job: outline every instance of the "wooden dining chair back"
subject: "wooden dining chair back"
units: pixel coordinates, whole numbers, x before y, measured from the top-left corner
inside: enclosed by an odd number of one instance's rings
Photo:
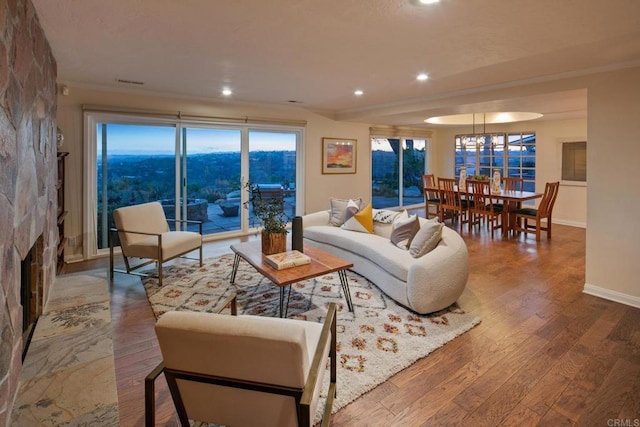
[[[423,174],[422,177],[422,183],[425,202],[425,217],[428,219],[432,217],[440,217],[440,196],[439,192],[436,187],[435,178],[434,174]],[[434,206],[434,209],[429,209]]]
[[[531,233],[535,233],[536,237],[536,242],[540,240],[541,231],[546,231],[548,240],[552,234],[552,212],[558,194],[559,186],[559,182],[546,183],[544,194],[537,209],[531,208],[522,208],[514,210],[512,213],[515,217],[515,230],[520,232]],[[546,227],[542,227],[542,220],[546,220]],[[529,220],[534,221],[534,224],[529,224]],[[520,223],[524,220],[524,224]]]
[[[452,221],[459,220],[460,229],[462,232],[463,223],[466,222],[466,216],[467,210],[461,202],[461,198],[458,191],[456,191],[456,180],[453,178],[438,178],[438,186],[440,194],[440,221],[443,222],[450,217]]]
[[[524,181],[524,179],[520,177],[503,177],[502,181],[503,181],[504,192],[505,191],[523,191]]]
[[[474,225],[481,225],[483,220],[485,220],[492,237],[494,237],[494,231],[501,228],[499,221],[503,211],[495,209],[496,201],[491,197],[490,190],[490,186],[488,181],[468,180],[469,190],[468,194],[469,226],[469,232]]]
[[[503,177],[502,181],[504,191],[524,191],[524,179],[520,177]],[[512,210],[521,208],[522,206],[521,202],[509,202],[512,203],[508,206],[508,210]],[[505,208],[502,203],[493,206],[498,210]]]

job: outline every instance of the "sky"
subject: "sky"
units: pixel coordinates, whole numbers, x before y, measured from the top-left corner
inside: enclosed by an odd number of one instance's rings
[[[106,125],[108,155],[121,154],[174,154],[176,128],[172,126],[148,126],[121,124],[110,124]],[[240,148],[241,134],[240,130],[222,129],[187,128],[187,154],[206,153],[239,152]],[[295,150],[296,137],[295,133],[255,131],[249,131],[250,151],[268,151]],[[97,129],[98,156],[102,151],[102,134],[104,125],[100,124]]]

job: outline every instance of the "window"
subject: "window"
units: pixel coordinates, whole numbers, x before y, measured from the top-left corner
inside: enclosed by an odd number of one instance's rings
[[[566,142],[562,144],[562,171],[561,176],[563,181],[577,181],[586,182],[587,152],[586,142]]]
[[[479,175],[491,176],[495,169],[502,171],[504,163],[505,134],[500,134],[488,135],[481,137],[474,135],[456,135],[456,146],[455,177],[459,178],[461,167],[465,165],[468,177]],[[466,142],[468,139],[471,143]]]
[[[508,164],[507,176],[512,177],[522,177],[524,181],[523,191],[535,192],[536,158],[536,152],[535,148],[536,138],[535,134],[531,133],[515,133],[513,134],[508,134],[508,145],[507,156]]]
[[[371,141],[372,181],[372,206],[377,209],[392,207],[405,207],[424,203],[422,192],[422,176],[426,171],[426,152],[427,140],[411,138],[392,138],[372,137]]]
[[[455,177],[459,178],[461,166],[467,166],[467,176],[480,175],[491,176],[495,170],[499,170],[502,176],[517,177],[524,177],[524,191],[535,191],[535,144],[536,138],[534,133],[510,133],[506,134],[494,134],[481,139],[481,144],[463,144],[463,138],[469,136],[476,138],[472,135],[456,135],[455,140]]]
[[[281,188],[287,213],[293,217],[297,209],[296,183],[301,181],[301,156],[303,128],[299,127],[259,125],[232,125],[221,123],[149,117],[117,113],[85,112],[85,123],[87,145],[85,166],[85,236],[85,259],[108,248],[108,228],[113,226],[112,211],[119,207],[154,201],[162,203],[167,218],[195,220],[203,221],[203,235],[249,233],[251,210],[242,209],[242,184],[243,180]],[[173,229],[177,223],[170,223]]]

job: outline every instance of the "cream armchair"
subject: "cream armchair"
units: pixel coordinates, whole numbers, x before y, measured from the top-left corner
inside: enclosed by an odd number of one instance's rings
[[[145,424],[152,427],[155,422],[155,378],[164,373],[182,426],[189,426],[189,420],[235,426],[308,426],[313,425],[328,357],[331,361],[329,366],[330,380],[321,425],[328,425],[336,389],[336,307],[334,303],[329,304],[327,316],[323,324],[307,321],[243,315],[237,316],[235,296],[231,296],[221,307],[231,306],[231,315],[198,312],[172,311],[165,313],[158,321],[155,327],[163,360],[145,379]]]
[[[110,260],[110,279],[113,280],[114,271],[145,276],[149,275],[134,271],[153,262],[157,262],[157,273],[160,285],[162,285],[162,264],[167,261],[184,255],[195,250],[199,250],[199,262],[202,267],[202,221],[181,220],[180,223],[188,223],[199,224],[199,233],[187,231],[170,231],[161,203],[153,202],[115,209],[113,213],[115,228],[110,229],[109,238]],[[126,270],[114,269],[114,233],[118,235]],[[132,266],[129,259],[133,257],[147,260]]]

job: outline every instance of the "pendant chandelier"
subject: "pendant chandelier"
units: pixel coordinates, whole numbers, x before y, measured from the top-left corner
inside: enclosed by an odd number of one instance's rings
[[[483,132],[476,134],[475,129],[475,112],[472,115],[472,134],[463,136],[461,141],[462,145],[466,148],[480,147],[481,148],[488,145],[495,146],[499,144],[499,139],[497,134],[486,134],[486,113],[483,113]]]

